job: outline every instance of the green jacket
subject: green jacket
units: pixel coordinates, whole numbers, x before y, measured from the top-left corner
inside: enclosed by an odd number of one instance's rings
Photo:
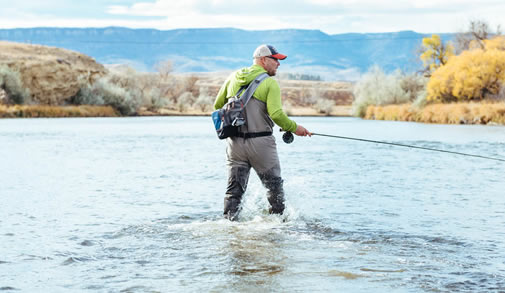
[[[298,125],[283,112],[279,85],[275,79],[269,77],[260,84],[253,95],[254,98],[266,103],[268,114],[275,123],[285,131],[295,132]],[[222,108],[229,98],[237,93],[241,86],[246,85],[253,81],[259,74],[266,72],[260,65],[253,65],[250,67],[243,68],[231,74],[224,83],[217,94],[214,106],[215,110]]]

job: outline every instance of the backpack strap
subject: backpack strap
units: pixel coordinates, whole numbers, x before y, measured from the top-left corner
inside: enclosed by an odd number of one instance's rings
[[[246,86],[241,86],[243,87],[240,87],[239,91],[234,95],[240,97],[240,94],[248,87]]]
[[[248,86],[244,92],[240,99],[242,100],[244,105],[243,107],[245,107],[257,88],[261,83],[263,81],[270,76],[266,73],[261,73],[263,74],[258,75]]]

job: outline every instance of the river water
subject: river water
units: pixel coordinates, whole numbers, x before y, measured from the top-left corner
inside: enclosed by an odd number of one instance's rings
[[[265,191],[256,175],[252,173],[239,222],[230,222],[221,218],[226,177],[225,162],[225,142],[217,140],[209,117],[146,117],[140,118],[32,119],[0,119],[0,291],[31,292],[376,292],[505,292],[505,163],[450,154],[323,137],[295,137],[294,144],[286,145],[276,133],[286,193],[287,209],[283,216],[269,216]],[[351,118],[296,118],[299,122],[314,132],[384,141],[494,157],[505,158],[505,126],[434,125],[397,122],[367,121]]]

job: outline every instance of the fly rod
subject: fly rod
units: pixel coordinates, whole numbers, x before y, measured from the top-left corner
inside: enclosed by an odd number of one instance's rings
[[[417,146],[404,144],[394,143],[382,141],[372,140],[367,139],[357,138],[342,136],[332,135],[317,133],[311,133],[312,135],[319,136],[357,141],[374,143],[381,144],[396,146],[401,147],[405,147],[430,151],[454,154],[459,155],[479,158],[497,161],[505,162],[505,159],[496,158],[492,157],[478,155],[459,152],[450,151],[431,148]],[[294,138],[292,132],[286,132],[283,136],[283,141],[287,143],[293,142]]]

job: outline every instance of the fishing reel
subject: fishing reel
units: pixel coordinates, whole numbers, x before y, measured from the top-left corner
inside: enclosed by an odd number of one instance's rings
[[[294,134],[293,136],[292,132],[287,131],[283,134],[282,138],[285,143],[288,144],[292,143],[294,140]],[[283,131],[282,129],[279,131]]]

